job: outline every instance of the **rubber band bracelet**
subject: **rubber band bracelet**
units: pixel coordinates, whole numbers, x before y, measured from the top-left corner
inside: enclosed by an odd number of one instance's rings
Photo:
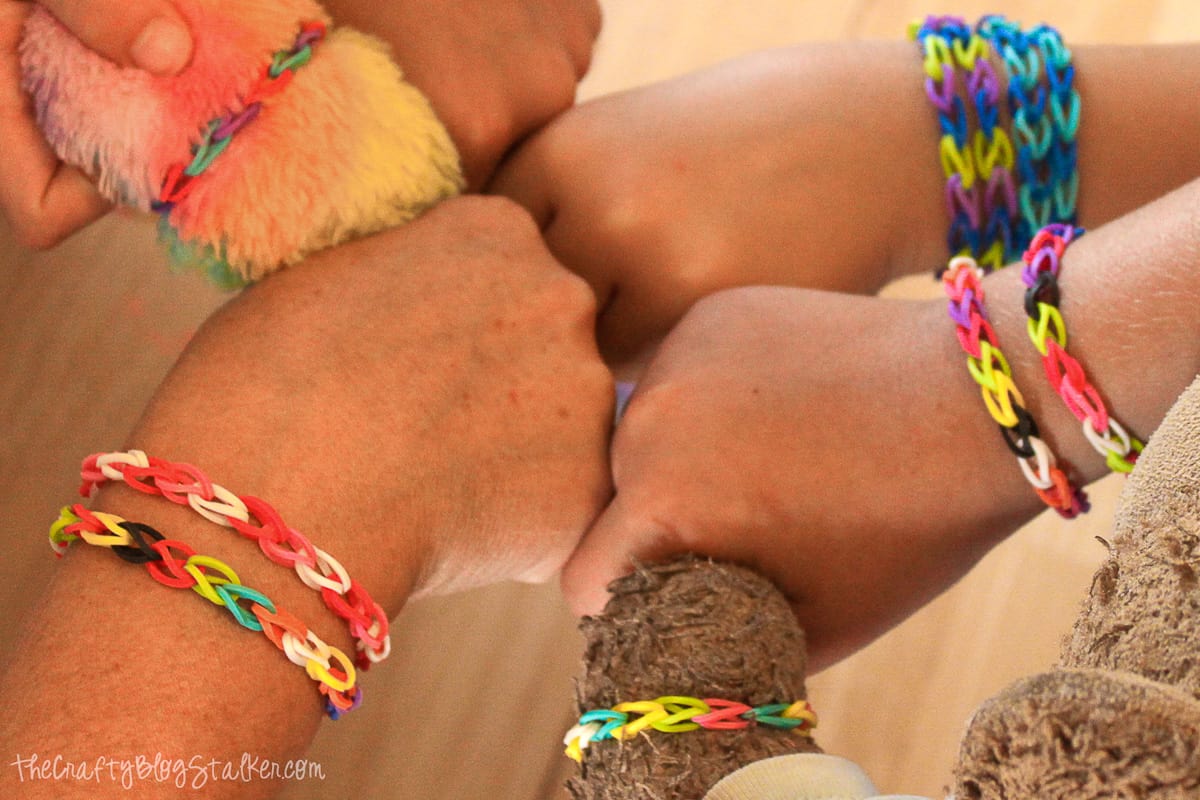
[[[1051,26],[1039,25],[1025,33],[1019,26],[1000,15],[987,15],[980,19],[976,30],[990,41],[1002,60],[1008,80],[1007,96],[1017,154],[1017,167],[1021,181],[1018,192],[1021,215],[1019,239],[1023,244],[1031,240],[1034,231],[1054,221],[1074,223],[1079,185],[1076,142],[1081,115],[1081,100],[1073,85],[1074,73],[1070,52],[1063,44],[1060,34]],[[1040,81],[1044,71],[1046,86]]]
[[[150,457],[138,449],[125,452],[98,453],[85,458],[81,470],[81,496],[90,497],[106,481],[120,481],[143,493],[161,496],[174,503],[189,506],[206,519],[256,541],[264,554],[276,563],[293,569],[306,586],[319,592],[327,607],[347,622],[350,632],[356,639],[356,665],[363,670],[387,658],[391,649],[388,618],[382,608],[336,559],[310,542],[304,535],[287,525],[277,511],[263,500],[250,496],[239,496],[208,479],[206,475],[194,466]]]
[[[577,762],[582,763],[583,753],[592,743],[608,739],[623,741],[649,730],[670,733],[680,733],[702,729],[713,730],[739,730],[760,724],[809,737],[819,721],[810,704],[805,700],[754,707],[738,702],[713,698],[705,699],[683,696],[664,696],[652,701],[625,702],[608,709],[597,709],[586,712],[564,737],[565,754]]]
[[[246,629],[261,632],[294,663],[304,668],[309,676],[319,684],[327,715],[336,720],[362,703],[361,689],[355,686],[357,677],[354,665],[339,649],[328,645],[290,613],[278,607],[262,593],[243,584],[233,569],[215,558],[199,555],[185,543],[169,539],[148,525],[128,521],[116,515],[92,511],[76,503],[62,508],[49,533],[50,544],[59,554],[72,542],[80,539],[93,546],[105,547],[127,562],[144,565],[153,579],[171,588],[190,588],[213,604],[223,607]]]
[[[259,78],[239,104],[240,108],[210,121],[205,127],[199,143],[193,147],[190,161],[174,163],[164,176],[158,198],[152,204],[151,209],[167,217],[177,204],[185,199],[212,164],[229,146],[234,135],[254,121],[263,110],[263,101],[285,89],[290,83],[296,70],[310,61],[315,46],[323,40],[326,34],[326,27],[321,22],[308,22],[303,24],[292,48],[274,53],[270,64],[264,67]]]
[[[945,197],[950,223],[947,239],[949,253],[973,256],[987,270],[999,268],[1018,255],[1020,249],[1014,238],[1019,214],[1013,173],[1014,151],[1010,135],[999,126],[999,82],[991,64],[989,43],[958,16],[930,16],[909,26],[909,38],[921,45],[926,94],[937,112],[942,133],[938,148],[946,182]],[[970,137],[967,109],[956,87],[956,66],[966,71],[965,89],[978,127]]]
[[[968,357],[968,371],[980,387],[985,406],[999,426],[1006,445],[1013,452],[1024,475],[1033,486],[1040,499],[1068,520],[1089,509],[1086,492],[1074,486],[1057,464],[1054,455],[1039,435],[1038,428],[1013,380],[1011,369],[998,344],[996,336],[984,310],[984,294],[981,282],[982,272],[971,257],[952,258],[942,279],[943,288],[949,299],[948,308],[960,345]]]
[[[1027,328],[1030,339],[1041,355],[1046,376],[1073,415],[1081,422],[1084,435],[1092,446],[1105,460],[1110,471],[1130,473],[1144,444],[1124,428],[1109,412],[1099,393],[1089,381],[1080,363],[1066,352],[1067,333],[1059,307],[1060,292],[1058,278],[1065,251],[1071,242],[1083,235],[1083,229],[1064,224],[1051,224],[1037,233],[1023,256],[1022,280],[1027,288],[1023,305],[1028,316]]]

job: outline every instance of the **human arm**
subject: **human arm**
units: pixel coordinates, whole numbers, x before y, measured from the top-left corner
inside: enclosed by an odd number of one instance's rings
[[[460,150],[470,190],[482,188],[508,149],[574,103],[576,85],[589,68],[593,45],[602,24],[597,0],[403,0],[382,4],[350,0],[326,0],[325,5],[337,23],[349,25],[387,40],[407,78],[426,94]]]
[[[60,162],[38,129],[30,101],[22,91],[18,50],[22,26],[34,4],[23,0],[0,0],[0,153],[0,213],[7,217],[19,242],[34,247],[48,247],[106,213],[111,208],[81,171]],[[159,74],[175,74],[186,64],[191,52],[190,34],[169,0],[67,2],[63,0],[45,0],[42,4],[87,45],[118,64],[137,66]]]
[[[937,150],[938,122],[924,91],[920,59],[914,43],[857,42],[801,46],[756,54],[687,76],[582,104],[554,121],[513,156],[496,179],[495,188],[527,206],[541,222],[553,253],[590,281],[601,299],[600,343],[614,362],[638,362],[693,302],[713,291],[740,285],[774,284],[870,293],[899,275],[930,270],[945,262],[948,220]],[[1178,100],[1200,77],[1200,47],[1193,45],[1141,47],[1073,46],[1083,113],[1079,137],[1080,223],[1091,228],[1129,211],[1200,174],[1200,156],[1186,144],[1200,132],[1200,110]]]
[[[684,551],[749,565],[771,578],[788,595],[809,638],[811,664],[819,670],[863,646],[956,581],[991,547],[1043,509],[984,407],[942,301],[905,301],[782,288],[752,288],[720,293],[696,305],[664,342],[640,384],[615,434],[612,459],[617,496],[583,541],[564,571],[564,586],[576,612],[593,614],[603,606],[606,583],[629,568],[630,558],[654,561]],[[1068,250],[1060,283],[1069,348],[1122,423],[1144,437],[1150,434],[1175,398],[1200,370],[1200,319],[1193,309],[1200,290],[1199,180],[1185,187],[1085,236]],[[1019,272],[1009,268],[986,278],[987,310],[1018,386],[1050,449],[1086,484],[1107,470],[1043,374],[1040,357],[1027,338]]]
[[[410,226],[326,253],[265,280],[230,303],[200,332],[126,444],[160,457],[195,463],[226,488],[267,499],[315,544],[336,556],[392,615],[410,594],[441,592],[508,578],[544,579],[555,571],[608,494],[606,448],[612,401],[611,380],[594,350],[590,291],[548,257],[530,221],[505,201],[466,198],[449,202]],[[242,751],[277,760],[298,754],[322,715],[312,682],[271,647],[189,593],[158,586],[140,569],[80,544],[65,557],[21,647],[9,658],[1,739],[24,753],[68,753],[75,757],[161,752],[176,756],[239,757]],[[234,566],[243,580],[297,615],[331,644],[352,653],[345,627],[289,571],[268,562],[253,544],[177,506],[118,487],[106,490],[92,505],[146,523]],[[56,784],[18,786],[21,797],[65,797],[73,787],[94,796],[118,787]],[[257,783],[237,790],[263,795],[273,787]],[[6,789],[16,774],[7,767],[0,775]],[[36,686],[18,679],[37,671]]]

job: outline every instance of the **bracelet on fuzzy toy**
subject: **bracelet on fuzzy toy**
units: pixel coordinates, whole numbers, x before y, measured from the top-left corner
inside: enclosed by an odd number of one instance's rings
[[[347,622],[351,633],[356,639],[357,665],[364,670],[388,657],[391,649],[388,618],[385,612],[335,558],[314,545],[299,532],[287,525],[271,505],[255,497],[241,497],[208,479],[206,475],[194,466],[149,457],[142,451],[132,450],[127,452],[99,453],[87,457],[82,464],[80,494],[89,498],[106,481],[120,481],[143,493],[161,496],[174,503],[188,506],[207,519],[257,541],[262,552],[275,563],[292,568],[305,585],[319,592],[327,607]]]
[[[190,588],[213,604],[224,607],[240,625],[250,630],[261,632],[294,663],[305,668],[308,675],[319,684],[319,690],[325,699],[325,711],[334,720],[361,705],[361,690],[355,686],[357,678],[354,666],[340,650],[325,643],[290,613],[278,607],[262,593],[242,583],[232,568],[217,559],[198,554],[184,543],[168,539],[148,525],[127,521],[116,515],[92,511],[77,504],[63,508],[48,532],[51,546],[60,556],[72,541],[80,539],[89,544],[108,548],[125,561],[144,565],[153,579],[170,588]],[[250,602],[249,610],[243,607],[241,602]],[[335,660],[341,667],[331,665]]]
[[[581,764],[584,751],[592,743],[607,739],[626,740],[647,729],[670,733],[679,733],[701,729],[714,730],[742,730],[756,723],[810,736],[818,721],[809,702],[801,700],[790,703],[771,704],[755,707],[733,701],[713,698],[702,699],[683,696],[664,696],[652,701],[623,702],[610,709],[595,709],[582,714],[577,725],[570,729],[563,740],[566,755]],[[632,714],[642,715],[631,721]]]
[[[177,76],[164,77],[120,66],[89,50],[49,13],[35,4],[25,23],[19,48],[23,88],[31,95],[39,124],[58,157],[94,178],[102,195],[115,202],[162,214],[160,228],[174,261],[205,270],[214,282],[232,288],[257,279],[316,250],[408,221],[425,209],[461,191],[464,184],[456,148],[426,98],[407,81],[381,41],[348,28],[325,30],[331,19],[315,0],[175,0],[174,4],[192,31],[195,44],[191,61]]]
[[[1058,306],[1060,297],[1058,278],[1063,256],[1069,244],[1083,234],[1083,230],[1067,224],[1051,224],[1038,232],[1023,256],[1022,280],[1027,288],[1024,305],[1028,318],[1027,327],[1030,339],[1041,355],[1047,377],[1072,414],[1081,422],[1084,435],[1113,472],[1130,473],[1144,444],[1129,433],[1108,411],[1099,393],[1089,381],[1078,361],[1066,352],[1067,332]]]
[[[937,111],[942,134],[938,149],[946,180],[945,197],[950,222],[947,243],[950,254],[971,255],[987,270],[998,269],[1018,254],[1014,227],[1019,215],[1013,175],[1014,153],[1010,136],[999,124],[999,83],[990,62],[989,44],[959,17],[930,16],[909,26],[909,38],[917,42],[922,49],[926,95]],[[979,127],[970,137],[967,111],[956,87],[956,66],[967,71],[966,90]]]
[[[1063,517],[1070,519],[1089,509],[1085,491],[1074,486],[1057,464],[1053,453],[1041,438],[1035,421],[1026,409],[1023,397],[1015,385],[1009,365],[998,345],[997,339],[984,310],[984,294],[980,280],[981,270],[971,257],[960,256],[952,259],[942,279],[944,290],[949,299],[948,312],[955,325],[958,341],[968,356],[968,370],[981,389],[984,402],[993,419],[999,424],[1005,443],[1017,457],[1020,468],[1041,499]]]

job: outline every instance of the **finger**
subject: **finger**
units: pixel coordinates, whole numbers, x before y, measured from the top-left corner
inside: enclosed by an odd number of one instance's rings
[[[38,0],[86,45],[107,58],[124,66],[135,66],[156,74],[173,75],[183,69],[191,57],[193,42],[188,26],[172,4],[164,0],[140,0],[134,3],[127,0]]]
[[[0,160],[0,207],[8,218],[19,241],[32,247],[49,247],[75,230],[104,214],[110,207],[83,174],[60,163],[36,126],[29,99],[20,89],[18,48],[21,27],[28,12],[27,3],[0,3],[0,150],[4,155]]]
[[[635,563],[656,563],[683,551],[680,538],[668,525],[630,513],[619,493],[581,541],[563,569],[561,583],[565,597],[572,611],[579,616],[601,614],[610,596],[608,587],[611,582],[631,572]]]

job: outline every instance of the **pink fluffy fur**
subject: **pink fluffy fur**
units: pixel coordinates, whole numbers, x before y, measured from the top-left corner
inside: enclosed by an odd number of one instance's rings
[[[351,30],[332,30],[282,91],[265,99],[259,116],[236,134],[225,151],[195,180],[191,193],[170,211],[169,223],[191,252],[245,279],[255,279],[316,249],[405,221],[430,205],[462,189],[456,149],[423,96],[407,83],[380,42]],[[171,165],[187,162],[209,122],[237,110],[275,53],[291,48],[303,22],[329,22],[320,5],[306,0],[180,0],[176,4],[192,29],[195,42],[193,60],[178,77],[156,77],[136,69],[121,68],[88,50],[45,11],[33,11],[20,46],[25,87],[33,95],[40,124],[59,156],[95,177],[102,193],[113,200],[149,210]]]
[[[92,169],[102,191],[108,198],[148,210],[169,165],[186,157],[206,122],[226,112],[232,101],[246,93],[262,71],[265,57],[292,44],[301,21],[329,21],[324,9],[310,0],[176,0],[175,4],[192,30],[195,45],[191,64],[176,77],[157,77],[139,70],[119,67],[86,48],[41,7],[36,5],[24,29],[21,53],[26,89],[33,95],[43,131],[64,160]]]

